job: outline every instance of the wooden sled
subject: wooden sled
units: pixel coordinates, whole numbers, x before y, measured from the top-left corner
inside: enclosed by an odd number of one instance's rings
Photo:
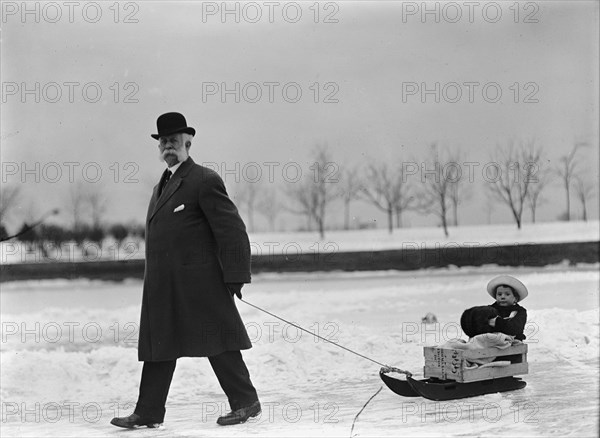
[[[408,372],[405,380],[392,377],[389,373],[400,370],[389,367],[380,369],[380,378],[394,393],[406,397],[416,397],[421,396],[431,400],[439,401],[472,397],[486,394],[516,390],[524,388],[526,383],[513,375],[528,373],[527,354],[527,344],[517,343],[505,349],[492,348],[471,350],[431,347],[424,347],[425,364],[424,371],[425,379],[417,380]],[[473,361],[490,361],[482,366],[472,366]]]

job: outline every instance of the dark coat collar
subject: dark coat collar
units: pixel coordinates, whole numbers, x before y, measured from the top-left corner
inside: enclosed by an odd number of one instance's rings
[[[158,195],[158,183],[154,188],[151,200],[151,212],[148,218],[148,222],[152,219],[157,212],[175,192],[180,186],[183,180],[191,170],[195,163],[192,158],[188,156],[188,157],[179,167],[171,178],[168,185],[165,188],[159,198]]]
[[[184,178],[189,172],[195,163],[192,158],[189,155],[188,157],[184,162],[183,161],[176,171],[173,176],[174,177]]]
[[[510,311],[517,310],[517,311],[522,309],[524,308],[517,303],[513,304],[515,305],[507,306],[501,306],[496,302],[494,302],[491,306],[497,309],[498,310]]]

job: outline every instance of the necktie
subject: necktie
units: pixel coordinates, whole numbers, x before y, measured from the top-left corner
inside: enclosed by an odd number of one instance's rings
[[[167,169],[165,173],[163,181],[160,187],[159,193],[159,197],[161,195],[165,187],[169,180],[172,175],[172,173],[171,171]]]

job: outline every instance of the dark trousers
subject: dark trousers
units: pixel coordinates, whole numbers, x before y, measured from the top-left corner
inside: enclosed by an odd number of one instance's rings
[[[144,418],[159,422],[163,422],[166,410],[165,405],[176,364],[176,360],[171,361],[151,362],[144,362],[137,405],[134,412]],[[218,380],[227,397],[232,410],[236,410],[242,407],[247,406],[258,400],[257,393],[251,382],[248,370],[244,362],[240,351],[228,351],[208,358]]]

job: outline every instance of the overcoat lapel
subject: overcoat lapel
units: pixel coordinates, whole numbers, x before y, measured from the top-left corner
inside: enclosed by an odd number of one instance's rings
[[[155,187],[152,196],[150,210],[151,212],[148,218],[148,223],[153,218],[158,211],[176,191],[180,186],[184,177],[186,176],[194,163],[191,157],[188,157],[187,160],[182,163],[164,189],[160,196],[158,196],[158,188],[160,184]]]
[[[146,219],[146,223],[148,223],[152,214],[153,214],[156,208],[157,201],[158,195],[158,189],[160,185],[160,183],[154,187],[150,202]]]

